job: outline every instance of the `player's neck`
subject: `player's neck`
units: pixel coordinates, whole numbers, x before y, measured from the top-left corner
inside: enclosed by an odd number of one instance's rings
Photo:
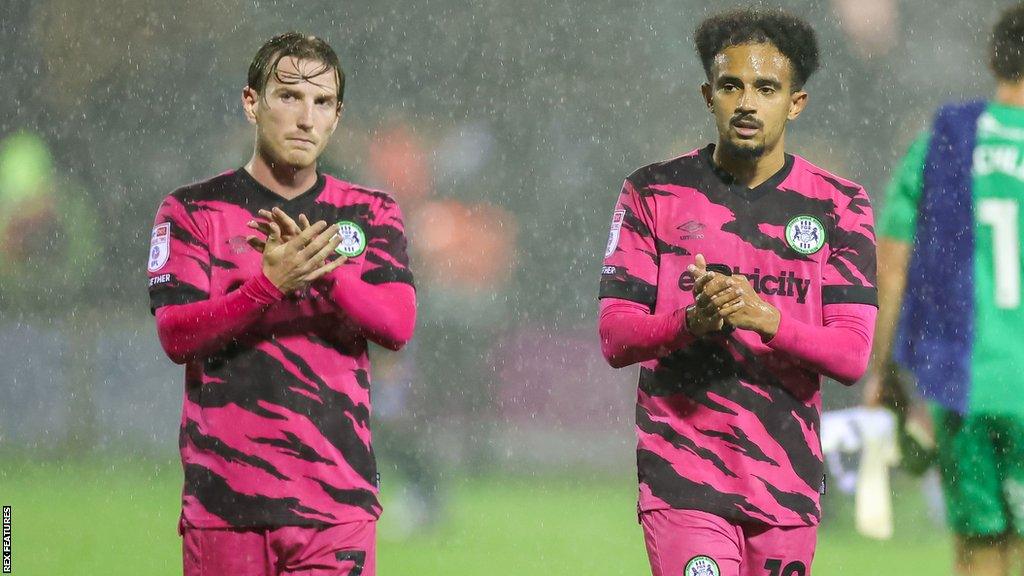
[[[298,168],[268,161],[257,151],[244,168],[256,181],[271,191],[287,200],[293,199],[309,189],[315,184],[318,177],[316,170],[316,164],[302,168]]]
[[[995,96],[995,101],[1004,105],[1024,108],[1024,81],[1013,82],[1001,81],[997,85]]]
[[[713,161],[717,167],[732,176],[736,184],[751,188],[755,188],[769,179],[785,166],[785,158],[784,147],[780,141],[773,149],[756,158],[739,157],[728,153],[727,148],[720,144],[715,147]]]

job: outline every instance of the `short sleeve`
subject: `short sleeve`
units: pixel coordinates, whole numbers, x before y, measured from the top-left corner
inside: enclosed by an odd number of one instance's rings
[[[923,172],[930,138],[928,133],[924,133],[913,142],[887,186],[884,204],[879,216],[878,229],[878,236],[912,244],[914,239],[918,207],[923,188]]]
[[[623,185],[613,212],[603,264],[599,292],[599,298],[617,298],[641,303],[653,308],[657,299],[657,285],[659,258],[656,246],[656,229],[652,206],[639,193],[634,183],[628,178]]]
[[[414,280],[409,264],[407,242],[402,214],[397,202],[387,197],[374,207],[367,235],[367,244],[361,278],[366,283],[376,285],[388,283],[401,283],[413,286]]]
[[[149,291],[152,313],[161,306],[183,304],[209,299],[210,285],[210,259],[205,235],[180,199],[172,194],[163,201],[158,211],[151,234],[151,241],[148,261]]]
[[[862,187],[850,195],[838,195],[846,204],[839,207],[834,215],[835,221],[829,246],[829,254],[824,266],[822,281],[822,304],[865,304],[877,307],[876,268],[876,243],[872,207],[867,193]]]

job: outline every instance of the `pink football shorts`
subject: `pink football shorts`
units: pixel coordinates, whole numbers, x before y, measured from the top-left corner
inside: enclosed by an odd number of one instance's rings
[[[749,524],[744,525],[734,524],[720,517],[700,511],[664,509],[642,512],[640,515],[653,576],[809,576],[816,545],[817,526],[784,527]]]
[[[375,576],[375,536],[376,522],[363,521],[312,528],[304,527],[284,527],[273,529],[204,529],[182,526],[184,571],[185,576]]]

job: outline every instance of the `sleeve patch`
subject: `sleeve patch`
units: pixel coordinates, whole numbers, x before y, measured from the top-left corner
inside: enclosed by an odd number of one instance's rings
[[[153,228],[151,238],[151,244],[149,253],[148,268],[148,272],[157,272],[167,263],[170,253],[170,223],[166,222],[157,225]]]
[[[609,236],[605,254],[606,258],[613,254],[618,245],[621,227],[624,220],[625,210],[616,210],[613,214]]]

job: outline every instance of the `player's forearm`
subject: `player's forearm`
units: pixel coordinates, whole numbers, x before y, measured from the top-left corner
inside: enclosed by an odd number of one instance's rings
[[[636,363],[659,358],[688,344],[694,338],[686,331],[685,320],[685,308],[670,313],[654,315],[650,314],[645,306],[626,300],[611,298],[603,298],[600,304],[599,330],[602,353],[610,365],[616,369]]]
[[[797,320],[786,314],[782,314],[777,333],[767,344],[770,348],[787,354],[818,372],[847,385],[852,384],[862,377],[866,371],[871,349],[873,329],[877,314],[877,308],[864,304],[833,304],[824,306],[824,325],[812,325]]]
[[[380,284],[369,284],[361,279],[355,267],[348,268],[344,266],[324,279],[322,290],[345,316],[358,327],[365,337],[375,343],[392,350],[399,350],[412,338],[415,326],[416,314],[416,296],[414,288],[408,284],[396,282]]]
[[[886,238],[880,238],[878,248],[878,293],[879,309],[874,339],[874,349],[871,362],[871,369],[875,372],[882,372],[885,365],[891,361],[893,347],[906,281],[907,269],[912,248],[911,244]]]
[[[237,290],[216,298],[187,304],[163,306],[156,311],[157,330],[161,344],[169,358],[175,363],[182,364],[192,360],[208,357],[222,350],[238,335],[253,324],[269,306],[284,296],[262,273],[244,284]]]

